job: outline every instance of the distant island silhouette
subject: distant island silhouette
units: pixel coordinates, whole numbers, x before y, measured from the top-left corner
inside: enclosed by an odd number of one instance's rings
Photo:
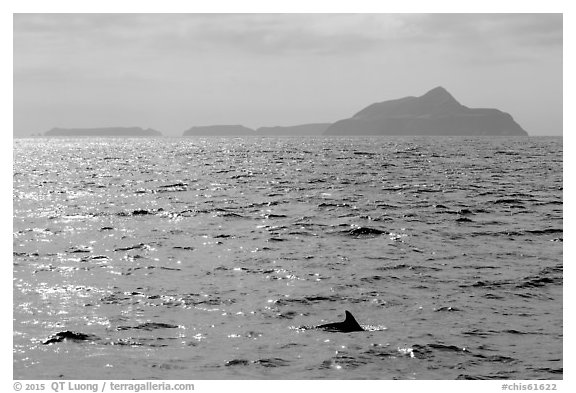
[[[146,136],[162,136],[161,132],[149,128],[147,129],[143,129],[139,127],[106,127],[104,128],[53,128],[43,134],[46,136],[121,136],[125,137]]]
[[[192,127],[184,132],[182,136],[314,136],[321,135],[332,123],[315,123],[313,124],[307,124],[292,126],[261,127],[255,130],[241,125],[220,125],[198,126]]]
[[[508,114],[497,109],[479,108],[470,108],[461,104],[443,87],[437,87],[418,97],[410,96],[371,104],[349,118],[330,123],[316,123],[291,126],[261,127],[255,130],[241,125],[216,125],[194,126],[183,132],[183,136],[300,136],[358,136],[377,135],[402,136],[528,136],[527,132]],[[159,131],[137,127],[109,127],[107,128],[54,128],[44,133],[45,136],[162,136]]]
[[[350,118],[338,121],[333,124],[325,131],[323,135],[393,135],[468,136],[528,136],[527,132],[508,114],[496,109],[477,109],[469,108],[461,104],[445,89],[441,87],[436,87],[420,97],[406,97],[373,104],[363,109]]]

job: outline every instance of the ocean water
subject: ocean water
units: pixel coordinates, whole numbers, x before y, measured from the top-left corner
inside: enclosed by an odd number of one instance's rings
[[[562,138],[141,138],[15,139],[13,185],[13,377],[22,379],[562,379],[563,189]],[[347,309],[366,330],[349,333],[327,332],[309,327],[342,320]]]

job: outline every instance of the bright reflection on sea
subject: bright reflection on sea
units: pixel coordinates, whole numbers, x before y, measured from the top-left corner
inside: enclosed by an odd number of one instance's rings
[[[141,379],[379,378],[418,379],[555,379],[563,376],[562,329],[563,240],[562,140],[551,138],[492,139],[476,138],[340,138],[86,139],[14,140],[13,209],[14,377],[20,379]],[[345,309],[352,312],[365,331],[335,334],[313,328],[318,324],[342,321]]]

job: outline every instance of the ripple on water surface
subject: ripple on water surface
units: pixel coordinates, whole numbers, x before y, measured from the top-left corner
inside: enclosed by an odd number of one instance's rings
[[[340,138],[56,139],[15,139],[14,144],[13,210],[14,377],[18,379],[151,379],[318,379],[561,379],[563,375],[562,329],[563,241],[562,138],[422,138]],[[302,328],[341,321],[345,310],[351,311],[365,331],[338,333]]]

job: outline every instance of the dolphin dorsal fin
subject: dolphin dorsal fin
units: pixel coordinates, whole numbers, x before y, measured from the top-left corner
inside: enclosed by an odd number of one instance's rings
[[[363,330],[360,326],[359,324],[354,317],[350,312],[346,310],[345,313],[346,318],[345,319],[344,323],[349,326],[352,326],[357,327]]]
[[[331,323],[316,326],[315,328],[322,329],[329,331],[344,332],[348,332],[363,331],[364,329],[358,323],[353,316],[349,311],[345,311],[345,316],[346,314],[345,320],[341,322]]]

